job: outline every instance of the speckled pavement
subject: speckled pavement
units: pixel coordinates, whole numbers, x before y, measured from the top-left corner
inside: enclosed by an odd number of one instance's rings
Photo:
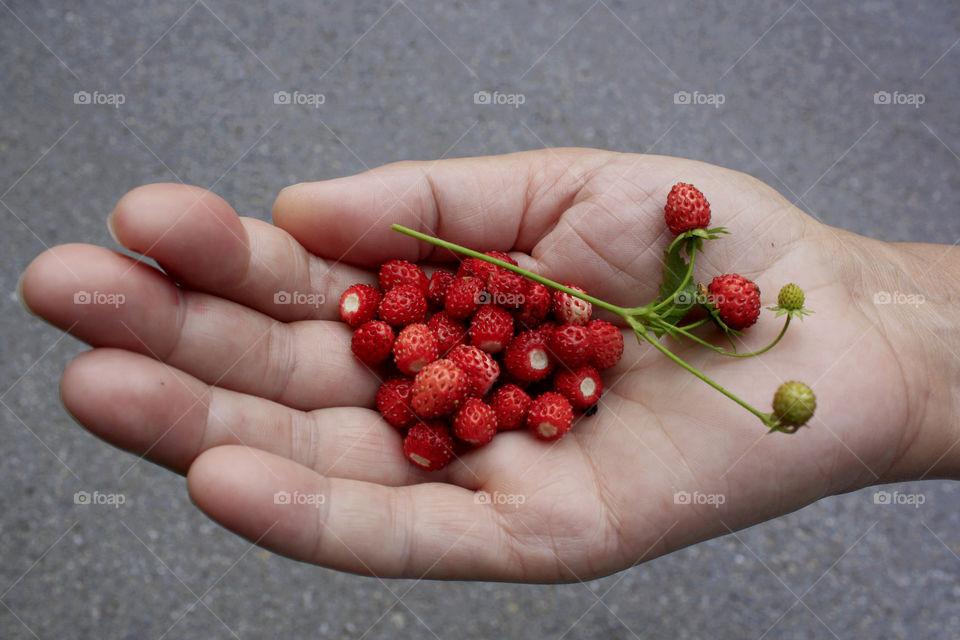
[[[548,146],[588,146],[692,157],[754,174],[826,223],[886,240],[960,241],[960,43],[960,5],[954,2],[653,2],[645,4],[599,0],[544,2],[373,2],[81,1],[1,0],[0,5],[0,203],[2,281],[0,419],[4,460],[0,493],[0,638],[661,638],[946,638],[960,630],[960,497],[956,483],[932,481],[884,488],[914,497],[913,504],[885,504],[875,488],[826,499],[802,511],[593,582],[558,586],[420,582],[354,577],[276,557],[219,528],[190,504],[182,478],[105,445],[74,424],[58,402],[58,375],[84,346],[23,312],[14,293],[20,271],[46,246],[77,241],[113,245],[103,221],[119,197],[136,184],[164,180],[211,186],[243,214],[268,219],[273,196],[287,183],[345,175],[393,160],[488,154]],[[123,504],[75,504],[76,492],[122,495]]]

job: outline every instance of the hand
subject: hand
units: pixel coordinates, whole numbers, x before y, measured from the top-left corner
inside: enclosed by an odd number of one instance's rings
[[[62,379],[62,401],[82,425],[109,442],[186,475],[191,498],[210,517],[248,539],[290,557],[348,571],[388,576],[571,582],[604,575],[690,544],[790,512],[822,497],[890,479],[954,472],[956,462],[939,456],[957,433],[929,427],[935,416],[918,409],[946,396],[894,315],[871,303],[887,269],[920,257],[821,225],[766,186],[742,174],[687,160],[583,150],[547,150],[496,157],[389,165],[354,177],[288,187],[274,204],[274,225],[237,215],[220,197],[197,188],[165,184],[144,186],[125,195],[110,218],[119,243],[157,261],[163,272],[103,247],[62,245],[40,255],[23,275],[22,294],[29,309],[95,347],[69,364]],[[773,305],[780,285],[796,281],[816,314],[793,326],[781,345],[757,359],[729,359],[696,345],[670,343],[680,356],[764,411],[782,380],[802,379],[817,391],[819,408],[813,422],[795,435],[769,434],[759,420],[624,331],[627,348],[619,366],[605,372],[606,391],[597,415],[579,421],[569,435],[551,446],[520,432],[506,432],[437,473],[420,472],[402,456],[400,436],[371,409],[379,380],[349,353],[350,329],[338,321],[339,293],[353,282],[375,282],[376,266],[391,258],[434,260],[432,248],[388,229],[393,221],[479,249],[511,250],[522,266],[561,282],[576,282],[601,299],[634,307],[654,298],[668,236],[661,213],[667,192],[676,181],[693,182],[711,200],[715,225],[725,225],[733,234],[709,243],[697,263],[696,280],[736,271],[759,283],[765,305]],[[739,347],[749,350],[766,344],[782,326],[766,311]],[[508,497],[506,504],[477,504],[477,490]],[[75,305],[76,291],[121,294]],[[277,504],[274,495],[307,495],[302,504]],[[285,303],[278,291],[322,294]]]

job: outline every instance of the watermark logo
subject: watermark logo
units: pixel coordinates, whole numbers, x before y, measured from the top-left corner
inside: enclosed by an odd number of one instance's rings
[[[524,504],[526,499],[524,494],[503,493],[495,491],[492,493],[480,490],[475,492],[474,499],[475,504],[511,505],[518,506]]]
[[[325,504],[325,494],[320,494],[302,493],[298,490],[291,492],[281,490],[275,493],[273,497],[274,504],[283,505],[306,505],[317,506]]]
[[[276,91],[273,95],[273,101],[275,105],[302,105],[311,106],[316,109],[325,103],[325,94],[321,93],[313,93],[301,92],[296,90],[292,92],[286,91]]]
[[[82,90],[74,93],[73,98],[74,104],[81,105],[103,105],[112,106],[117,109],[126,101],[125,95],[121,93],[106,93],[94,90],[93,92]]]
[[[481,105],[503,105],[512,106],[517,109],[526,102],[525,94],[519,93],[504,93],[497,91],[481,91],[474,92],[473,97],[474,104]]]
[[[900,305],[908,305],[918,307],[925,302],[925,297],[921,294],[909,294],[897,291],[893,292],[887,291],[877,291],[872,298],[875,305],[889,305],[893,304]]]
[[[727,101],[724,93],[704,93],[697,91],[690,92],[682,90],[673,93],[673,104],[681,105],[713,106],[716,110]]]
[[[102,505],[111,506],[117,508],[126,502],[126,498],[124,494],[120,493],[102,493],[98,491],[89,492],[87,491],[77,491],[74,495],[73,500],[74,504],[83,506],[96,505]]]
[[[522,294],[518,294],[497,292],[492,294],[486,291],[482,291],[474,296],[474,302],[479,305],[492,304],[508,307],[520,307],[525,301],[525,296]]]
[[[703,291],[693,291],[685,290],[676,293],[674,296],[674,303],[678,306],[687,306],[695,304],[705,305],[710,304],[715,306],[723,303],[725,298],[721,295],[710,294]]]
[[[720,505],[725,504],[726,500],[725,494],[714,494],[702,493],[698,491],[691,492],[687,491],[678,491],[674,493],[674,503],[678,505],[711,505],[718,509]]]
[[[125,303],[125,295],[121,293],[116,293],[95,291],[91,292],[81,290],[74,293],[73,300],[76,305],[108,305],[116,308]]]
[[[918,508],[925,503],[926,499],[925,495],[921,493],[902,493],[898,491],[889,491],[881,490],[874,493],[873,498],[874,505],[903,505],[912,506]]]
[[[927,100],[924,93],[908,93],[897,91],[890,92],[886,91],[876,91],[873,96],[873,102],[877,105],[913,106],[916,110]]]
[[[317,308],[325,303],[325,295],[321,293],[292,291],[290,292],[282,290],[274,293],[274,303],[280,305],[309,305]]]

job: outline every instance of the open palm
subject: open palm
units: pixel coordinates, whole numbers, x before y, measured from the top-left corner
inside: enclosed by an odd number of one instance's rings
[[[344,570],[388,576],[554,581],[595,578],[680,547],[788,512],[824,496],[864,486],[882,477],[898,454],[907,412],[904,383],[896,357],[881,329],[860,309],[848,246],[858,238],[821,225],[749,176],[688,160],[581,150],[544,150],[497,157],[390,165],[357,176],[285,188],[274,205],[274,225],[238,216],[222,199],[201,189],[170,184],[141,187],[124,196],[113,216],[114,233],[124,246],[156,260],[162,271],[99,246],[59,246],[38,257],[23,276],[23,296],[31,310],[96,347],[74,360],[63,375],[62,398],[69,411],[90,431],[116,445],[188,476],[191,498],[222,525],[281,554]],[[696,280],[736,271],[760,284],[763,304],[772,305],[781,284],[800,283],[815,314],[795,325],[777,348],[755,359],[728,359],[699,346],[666,341],[681,357],[764,411],[782,380],[802,379],[816,390],[820,408],[811,425],[794,435],[768,434],[760,421],[626,332],[624,359],[604,375],[606,390],[596,415],[581,418],[567,437],[548,445],[523,432],[506,432],[433,474],[416,469],[402,455],[400,435],[371,408],[379,379],[349,353],[350,329],[336,318],[339,293],[353,282],[375,282],[377,265],[392,258],[440,262],[454,257],[389,229],[394,221],[481,250],[509,250],[522,266],[558,281],[580,283],[594,296],[621,305],[637,306],[655,298],[668,234],[661,215],[666,194],[676,181],[694,182],[711,200],[714,222],[732,233],[708,244],[697,263]],[[765,345],[782,326],[766,311],[738,345],[746,350]],[[475,499],[479,490],[503,498],[487,504]],[[89,304],[74,303],[78,291],[93,295]],[[289,504],[274,498],[280,491],[294,496]]]

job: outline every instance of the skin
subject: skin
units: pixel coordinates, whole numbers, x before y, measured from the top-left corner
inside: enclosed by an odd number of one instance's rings
[[[112,232],[122,246],[156,260],[162,271],[102,247],[78,244],[58,246],[37,257],[22,276],[21,297],[32,312],[93,346],[67,366],[61,382],[62,401],[79,423],[108,442],[187,476],[190,497],[210,518],[263,547],[296,559],[352,572],[390,576],[546,582],[583,580],[611,573],[679,548],[791,512],[823,497],[885,482],[960,475],[956,394],[960,354],[955,320],[960,278],[960,253],[951,246],[881,243],[820,224],[750,176],[689,160],[575,149],[554,149],[493,157],[391,164],[356,176],[286,187],[273,205],[273,225],[239,216],[223,199],[197,187],[151,184],[125,194],[110,217]],[[559,281],[578,283],[599,298],[624,306],[644,304],[656,295],[663,249],[671,238],[661,216],[667,192],[678,181],[692,182],[709,196],[715,224],[732,230],[698,257],[696,280],[706,282],[719,273],[737,272],[760,284],[764,306],[774,305],[779,287],[794,280],[804,288],[813,315],[795,324],[780,345],[757,359],[728,359],[699,346],[665,340],[670,349],[765,412],[780,382],[803,379],[817,392],[819,407],[811,424],[793,435],[767,434],[759,420],[627,333],[624,359],[603,375],[607,389],[598,412],[555,444],[542,444],[523,431],[501,433],[490,445],[468,453],[440,472],[420,472],[402,456],[401,437],[371,408],[379,379],[349,354],[350,329],[338,321],[339,293],[354,282],[376,283],[376,266],[391,258],[440,262],[453,257],[388,229],[392,221],[475,248],[510,251],[522,266]],[[767,310],[738,347],[757,349],[774,337],[782,324]],[[122,306],[73,304],[73,294],[79,290],[124,293]],[[873,304],[878,290],[924,295],[922,306]],[[326,304],[275,304],[280,290],[324,293]],[[322,504],[275,504],[277,491],[323,495]],[[522,496],[522,504],[477,504],[476,490]],[[722,504],[676,504],[679,491],[722,496]]]

